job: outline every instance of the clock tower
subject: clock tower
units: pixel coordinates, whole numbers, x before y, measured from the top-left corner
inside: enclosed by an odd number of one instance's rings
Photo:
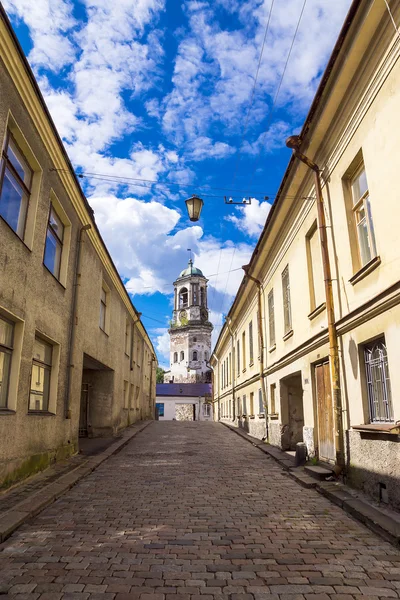
[[[213,327],[209,320],[209,315],[207,301],[207,280],[200,269],[194,267],[192,259],[190,259],[187,268],[181,272],[174,284],[174,309],[169,331],[170,339],[170,371],[165,374],[164,382],[185,383],[205,383],[211,381],[211,371],[209,365],[211,350],[211,335]]]

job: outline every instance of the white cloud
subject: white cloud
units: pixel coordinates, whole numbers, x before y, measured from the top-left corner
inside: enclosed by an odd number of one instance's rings
[[[241,207],[242,206],[235,207],[238,215],[231,215],[226,217],[226,220],[231,222],[240,230],[251,237],[257,237],[260,235],[271,207],[270,203],[266,201],[259,201],[253,198],[251,200],[251,204]]]

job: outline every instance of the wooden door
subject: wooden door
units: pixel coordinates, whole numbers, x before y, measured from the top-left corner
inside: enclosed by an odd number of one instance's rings
[[[318,436],[319,456],[320,460],[335,461],[334,424],[332,398],[330,375],[330,368],[329,361],[319,364],[315,368],[317,403],[318,421]]]

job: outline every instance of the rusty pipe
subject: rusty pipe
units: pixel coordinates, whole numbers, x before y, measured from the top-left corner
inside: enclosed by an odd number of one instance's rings
[[[324,209],[320,171],[318,165],[302,153],[300,151],[301,140],[299,136],[291,136],[286,141],[286,145],[293,150],[293,155],[302,162],[314,172],[316,196],[317,213],[320,243],[323,265],[325,296],[328,326],[330,367],[332,384],[332,392],[334,409],[336,465],[342,470],[345,464],[344,457],[344,439],[342,413],[343,412],[341,394],[339,352],[337,331],[335,320],[333,290],[327,234],[327,229]]]

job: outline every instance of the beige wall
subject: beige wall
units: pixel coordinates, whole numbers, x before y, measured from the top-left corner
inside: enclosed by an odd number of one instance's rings
[[[343,414],[348,473],[353,483],[378,499],[379,486],[385,485],[390,503],[400,507],[400,492],[398,480],[398,435],[390,434],[378,424],[363,432],[356,428],[370,423],[363,350],[364,344],[383,335],[386,341],[394,418],[393,427],[400,418],[400,378],[396,365],[399,359],[400,269],[397,223],[400,212],[397,189],[398,139],[400,132],[400,43],[384,6],[366,1],[357,15],[311,122],[303,136],[302,150],[320,166],[332,273],[336,326],[339,333]],[[308,243],[317,217],[313,191],[313,172],[296,160],[286,176],[279,201],[250,263],[250,273],[262,282],[263,320],[265,347],[264,376],[269,404],[271,386],[275,385],[275,414],[268,417],[269,442],[286,448],[288,431],[292,428],[293,438],[301,416],[303,420],[303,437],[311,456],[319,451],[318,416],[314,367],[327,359],[329,354],[326,309],[316,298],[323,299],[320,263],[315,265],[316,248]],[[377,251],[377,256],[362,272],[349,202],[348,178],[362,155],[366,171]],[[257,304],[257,286],[246,278],[228,316],[234,338],[239,337],[248,317],[249,307]],[[282,285],[282,271],[289,265],[292,323],[292,331],[285,337]],[[217,372],[229,348],[229,332],[226,324],[215,347],[212,365]],[[268,317],[268,293],[274,289],[276,346],[271,347]],[[303,412],[289,415],[288,392],[302,396]],[[244,384],[238,395],[248,394],[258,383],[243,379]],[[219,384],[213,400],[223,402],[224,396]],[[250,372],[256,374],[259,364]],[[317,273],[320,281],[312,281]]]
[[[154,418],[155,368],[154,351],[142,323],[135,324],[136,353],[132,360],[125,353],[125,322],[137,321],[136,313],[124,291],[118,275],[92,222],[92,229],[83,235],[81,273],[79,291],[74,359],[71,381],[70,418],[66,418],[66,405],[70,335],[78,233],[83,224],[91,222],[90,211],[81,199],[77,205],[79,190],[70,188],[72,179],[56,173],[53,157],[57,156],[58,166],[63,167],[63,156],[33,87],[4,23],[0,22],[0,56],[8,66],[0,59],[0,142],[3,148],[7,128],[11,129],[24,154],[35,171],[25,237],[22,241],[0,217],[0,313],[15,323],[15,333],[8,409],[0,410],[0,482],[10,482],[46,466],[52,460],[77,451],[81,390],[85,353],[108,370],[86,372],[88,382],[92,378],[108,399],[105,405],[95,398],[91,418],[92,434],[112,434],[138,419]],[[49,413],[28,413],[33,344],[36,332],[53,344],[53,358]],[[63,259],[60,280],[56,279],[42,264],[51,198],[61,208],[67,227],[64,240]],[[99,327],[100,293],[103,279],[110,291],[108,336]],[[124,380],[135,387],[133,406],[124,408]],[[29,111],[23,97],[31,99]],[[100,385],[102,377],[107,380],[104,386]],[[31,109],[35,102],[37,111]]]

